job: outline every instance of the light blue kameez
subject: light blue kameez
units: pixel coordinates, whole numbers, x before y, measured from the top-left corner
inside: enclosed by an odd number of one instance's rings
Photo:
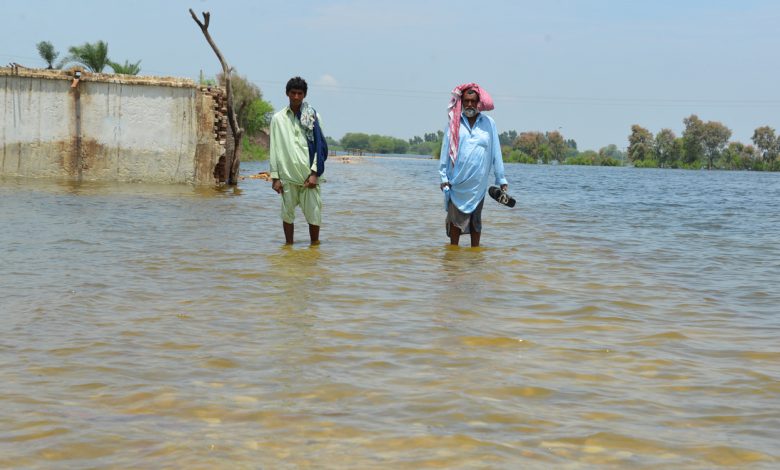
[[[461,114],[460,124],[458,153],[454,167],[449,157],[449,128],[445,133],[441,152],[439,170],[442,184],[448,182],[452,185],[449,190],[444,192],[446,211],[449,203],[453,204],[462,212],[466,214],[472,213],[484,198],[489,184],[491,169],[497,186],[508,184],[505,178],[500,143],[494,120],[490,117],[480,112],[473,127],[470,126],[467,118]]]

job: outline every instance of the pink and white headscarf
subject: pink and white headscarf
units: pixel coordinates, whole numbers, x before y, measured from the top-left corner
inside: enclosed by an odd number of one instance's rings
[[[451,92],[451,99],[448,107],[449,129],[449,158],[454,166],[457,157],[459,138],[460,118],[462,110],[461,96],[467,90],[472,90],[476,91],[480,99],[477,108],[479,112],[494,110],[494,104],[491,96],[476,83],[468,83],[457,86]]]

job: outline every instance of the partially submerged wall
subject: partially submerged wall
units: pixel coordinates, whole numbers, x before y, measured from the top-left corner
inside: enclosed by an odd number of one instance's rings
[[[74,78],[75,71],[43,70],[0,67],[0,175],[35,177],[62,177],[85,180],[215,184],[214,169],[220,156],[224,154],[224,140],[218,135],[221,119],[218,99],[221,90],[205,92],[188,79],[82,73],[79,81]]]

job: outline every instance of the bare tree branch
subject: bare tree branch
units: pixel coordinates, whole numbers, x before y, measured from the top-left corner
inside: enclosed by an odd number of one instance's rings
[[[231,81],[231,75],[233,68],[229,66],[227,62],[213,40],[208,30],[210,19],[210,12],[202,12],[203,18],[203,22],[201,22],[193,10],[188,9],[193,19],[199,26],[207,41],[212,48],[221,64],[225,81],[227,103],[228,119],[233,136],[234,142],[233,155],[230,156],[225,163],[225,182],[232,185],[237,184],[237,178],[240,161],[240,144],[243,131],[239,126],[236,114],[233,105],[233,93]]]

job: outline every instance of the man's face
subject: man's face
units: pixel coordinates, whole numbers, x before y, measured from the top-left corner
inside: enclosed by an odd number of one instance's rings
[[[299,89],[291,89],[286,93],[289,99],[290,107],[293,108],[298,108],[302,103],[306,95],[304,91]]]
[[[462,97],[462,105],[463,111],[469,114],[469,110],[473,110],[475,116],[477,112],[477,106],[479,102],[479,95],[475,91],[471,90],[464,93]]]

